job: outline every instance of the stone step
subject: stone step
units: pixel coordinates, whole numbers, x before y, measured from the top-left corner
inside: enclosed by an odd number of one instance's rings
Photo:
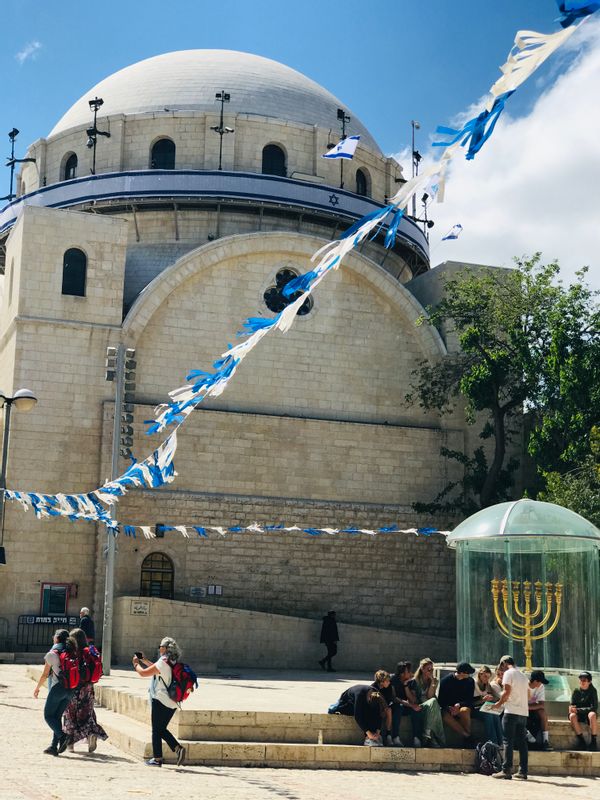
[[[352,717],[340,715],[276,712],[186,709],[185,705],[176,715],[171,726],[176,736],[186,740],[254,742],[273,742],[314,744],[321,739],[324,743],[353,745],[362,743],[362,737]],[[142,722],[149,723],[149,708],[147,699],[115,688],[104,686],[100,683],[96,688],[97,699],[104,707]],[[549,736],[554,749],[565,750],[572,749],[577,742],[568,720],[549,720]],[[412,731],[409,717],[404,717],[401,722],[400,737],[406,743],[412,743]],[[480,739],[484,739],[484,729],[481,721],[473,720],[473,734]],[[461,742],[451,731],[447,730],[448,745],[458,746]]]
[[[176,737],[185,741],[257,743],[315,744],[320,741],[328,745],[362,745],[362,735],[352,717],[319,713],[218,710],[186,708],[185,703],[173,718],[170,728]],[[105,708],[134,721],[150,726],[149,704],[146,694],[135,694],[118,686],[112,686],[102,680],[95,687],[97,701]],[[549,725],[550,740],[555,750],[570,750],[576,745],[576,739],[567,720],[550,720]],[[407,744],[412,743],[412,731],[409,717],[403,717],[399,736]],[[477,739],[484,739],[483,724],[478,720],[473,720],[473,732]],[[448,745],[452,748],[461,745],[458,738],[451,730],[446,731]],[[37,666],[27,668],[27,674],[36,681],[42,672]]]
[[[461,749],[370,748],[359,745],[284,743],[279,742],[193,741],[179,739],[187,750],[187,763],[195,765],[311,769],[364,769],[422,772],[472,772],[474,768],[474,751]],[[142,759],[151,757],[151,727],[106,709],[98,709],[98,717],[113,744],[134,757]],[[557,752],[551,753],[533,752],[529,760],[531,774],[545,775],[600,776],[600,753]],[[175,755],[164,747],[165,764],[175,764]],[[515,766],[519,756],[515,753]]]

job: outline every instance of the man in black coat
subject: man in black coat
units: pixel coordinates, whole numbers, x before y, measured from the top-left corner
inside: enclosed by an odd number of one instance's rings
[[[337,653],[337,643],[339,640],[335,611],[329,611],[327,615],[323,617],[323,620],[320,637],[320,643],[324,644],[327,648],[327,655],[319,661],[320,666],[325,670],[331,672],[335,671],[332,666],[332,659]]]

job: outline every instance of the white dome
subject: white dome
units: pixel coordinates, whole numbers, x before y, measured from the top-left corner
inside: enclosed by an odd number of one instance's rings
[[[92,123],[88,101],[97,95],[105,100],[98,117],[148,112],[179,111],[219,111],[214,93],[223,90],[231,95],[231,102],[225,107],[226,113],[244,113],[309,124],[332,130],[335,137],[339,131],[337,107],[345,108],[351,118],[346,130],[349,135],[360,134],[363,144],[379,153],[380,149],[364,126],[340,100],[316,83],[300,73],[278,62],[251,54],[226,50],[184,50],[156,56],[136,63],[109,76],[85,93],[56,124],[49,136],[54,136],[74,127]]]

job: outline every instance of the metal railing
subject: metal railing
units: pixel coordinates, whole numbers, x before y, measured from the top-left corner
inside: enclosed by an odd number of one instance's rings
[[[62,616],[46,616],[22,615],[18,617],[16,643],[18,651],[31,651],[40,652],[50,649],[54,631],[62,627],[70,629],[78,625],[78,617]]]

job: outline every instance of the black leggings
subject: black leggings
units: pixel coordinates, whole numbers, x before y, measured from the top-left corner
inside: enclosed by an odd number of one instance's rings
[[[179,744],[173,735],[166,729],[174,714],[176,709],[166,707],[158,700],[153,697],[151,705],[152,738],[153,756],[157,759],[162,759],[162,741],[163,739],[172,751],[175,751]]]

